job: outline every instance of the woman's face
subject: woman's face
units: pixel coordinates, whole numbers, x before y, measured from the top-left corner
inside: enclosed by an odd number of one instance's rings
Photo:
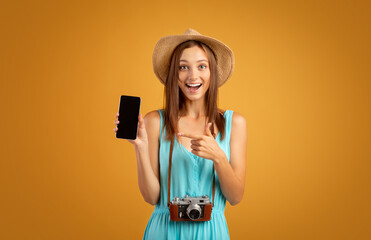
[[[182,53],[180,58],[178,74],[179,74],[178,83],[181,90],[186,98],[190,100],[197,100],[203,98],[210,85],[210,74],[209,63],[208,58],[204,50],[197,46],[184,49]]]

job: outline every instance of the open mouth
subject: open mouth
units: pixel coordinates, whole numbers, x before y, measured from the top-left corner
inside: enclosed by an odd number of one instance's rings
[[[186,84],[187,88],[191,91],[194,92],[192,91],[197,91],[202,85],[202,83],[197,83],[199,84]]]

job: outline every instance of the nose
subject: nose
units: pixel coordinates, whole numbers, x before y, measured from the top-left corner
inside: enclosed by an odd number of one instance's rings
[[[189,72],[189,78],[190,80],[194,80],[198,78],[198,74],[197,69],[193,68],[191,68]]]

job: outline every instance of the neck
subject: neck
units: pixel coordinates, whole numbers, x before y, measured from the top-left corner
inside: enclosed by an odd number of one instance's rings
[[[202,98],[202,99],[196,101],[192,101],[186,100],[186,101],[183,108],[180,111],[180,115],[196,119],[201,118],[206,116],[205,99],[206,98]]]

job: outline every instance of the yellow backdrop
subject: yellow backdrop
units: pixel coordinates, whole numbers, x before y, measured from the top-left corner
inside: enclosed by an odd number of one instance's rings
[[[163,107],[163,86],[156,78],[152,70],[152,52],[157,40],[166,35],[181,34],[188,28],[193,28],[201,33],[221,40],[233,49],[236,59],[235,71],[231,79],[220,88],[219,106],[224,109],[231,109],[246,116],[248,127],[247,172],[244,200],[236,206],[227,205],[225,213],[232,239],[276,240],[371,239],[370,176],[371,143],[370,26],[370,4],[366,1],[260,1],[131,1],[2,1],[0,10],[1,42],[0,64],[1,92],[0,239],[141,239],[153,208],[142,199],[137,183],[135,151],[127,140],[116,139],[113,130],[120,94],[133,95],[142,97],[141,114]]]

